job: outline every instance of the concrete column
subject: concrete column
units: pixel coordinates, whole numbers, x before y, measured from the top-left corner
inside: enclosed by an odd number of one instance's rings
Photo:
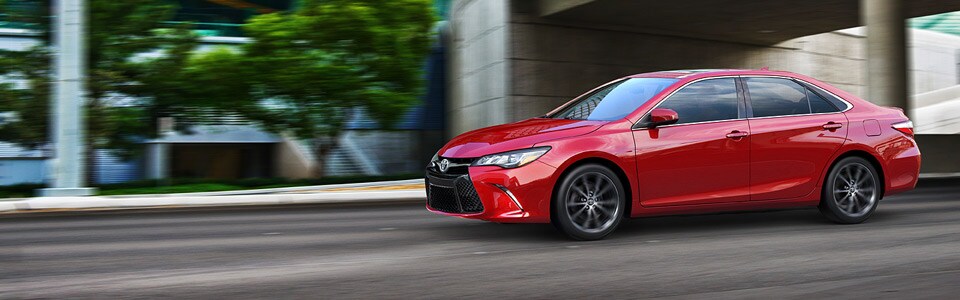
[[[169,144],[159,142],[147,144],[146,162],[145,164],[147,179],[165,179],[169,177],[169,164],[168,160],[169,154]]]
[[[83,106],[86,93],[83,85],[85,78],[85,7],[84,0],[60,0],[55,2],[56,10],[54,31],[55,51],[54,64],[56,77],[53,88],[53,99],[51,99],[51,133],[55,157],[53,161],[51,187],[39,191],[40,196],[84,196],[94,194],[94,189],[85,187],[85,176]]]
[[[907,78],[907,55],[905,13],[905,0],[860,0],[861,18],[866,28],[867,58],[867,95],[866,99],[878,105],[899,107],[904,109],[909,117],[911,107],[908,102]]]

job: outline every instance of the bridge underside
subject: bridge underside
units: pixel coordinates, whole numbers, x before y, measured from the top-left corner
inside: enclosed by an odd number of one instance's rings
[[[861,0],[787,0],[765,1],[719,0],[652,1],[621,0],[540,0],[539,5],[539,15],[544,18],[589,23],[597,23],[635,27],[647,32],[703,39],[731,41],[758,44],[773,44],[794,38],[863,25],[861,18]],[[960,10],[960,1],[928,0],[903,1],[903,16],[907,18]],[[866,0],[880,2],[888,2],[888,0]]]

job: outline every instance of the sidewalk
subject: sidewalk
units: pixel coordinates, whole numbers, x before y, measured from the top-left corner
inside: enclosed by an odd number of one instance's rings
[[[146,209],[227,206],[302,204],[367,204],[390,203],[412,203],[425,201],[425,191],[422,178],[409,180],[294,187],[252,190],[169,194],[75,197],[38,197],[5,201],[0,200],[0,214],[53,211],[109,210],[128,209]]]

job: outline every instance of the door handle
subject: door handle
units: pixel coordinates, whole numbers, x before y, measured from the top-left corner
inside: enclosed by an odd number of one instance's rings
[[[823,129],[826,130],[835,130],[841,128],[842,128],[843,125],[840,123],[835,123],[837,122],[830,121],[822,126]]]
[[[728,138],[735,139],[739,139],[745,137],[749,135],[749,133],[747,132],[736,130],[735,130],[725,135]]]

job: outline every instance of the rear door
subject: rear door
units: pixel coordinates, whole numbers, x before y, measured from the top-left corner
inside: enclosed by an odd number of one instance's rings
[[[677,112],[679,119],[678,123],[652,128],[641,128],[633,131],[636,145],[640,203],[645,206],[666,206],[749,201],[749,146],[750,140],[745,107],[741,101],[742,97],[738,90],[735,76],[700,80],[687,85],[668,97],[656,107],[672,109]]]
[[[806,196],[814,192],[821,176],[821,172],[834,154],[845,141],[848,126],[846,117],[838,108],[825,99],[821,91],[814,91],[791,79],[779,77],[743,77],[742,81],[750,114],[748,119],[751,136],[751,162],[750,166],[751,200],[791,199]]]

